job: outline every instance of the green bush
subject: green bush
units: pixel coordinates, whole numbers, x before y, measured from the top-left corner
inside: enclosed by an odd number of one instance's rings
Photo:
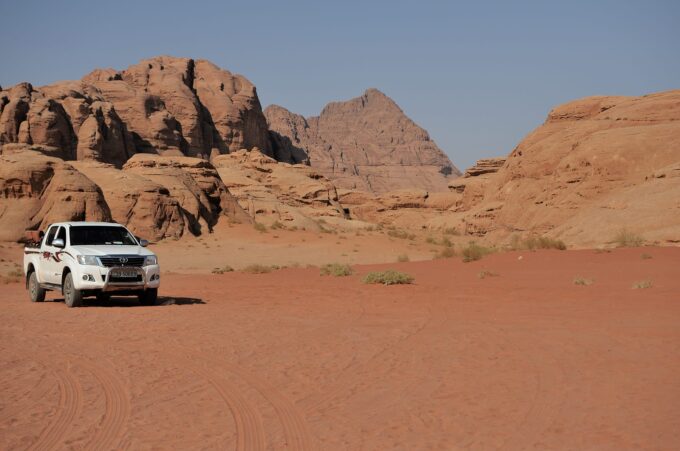
[[[470,242],[466,248],[465,246],[462,250],[463,262],[469,262],[479,260],[484,256],[492,252],[493,251],[489,248],[479,245],[474,242]]]
[[[363,279],[363,283],[370,284],[381,284],[385,285],[406,284],[412,284],[415,278],[408,274],[392,270],[388,270],[383,272],[369,272]]]
[[[335,263],[331,263],[333,264],[329,264],[323,265],[320,269],[320,273],[322,276],[331,275],[337,277],[350,276],[353,272],[352,268],[346,264]]]

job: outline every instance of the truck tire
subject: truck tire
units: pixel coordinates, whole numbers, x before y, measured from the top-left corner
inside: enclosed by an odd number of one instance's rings
[[[80,307],[82,304],[82,293],[74,287],[72,274],[68,273],[64,279],[63,290],[64,297],[65,303],[69,308],[76,307]]]
[[[156,304],[158,291],[156,287],[151,289],[148,289],[138,295],[139,302],[143,305],[148,306],[152,306]]]
[[[35,271],[32,271],[29,276],[28,286],[29,296],[31,302],[43,302],[46,294],[46,290],[40,287]]]

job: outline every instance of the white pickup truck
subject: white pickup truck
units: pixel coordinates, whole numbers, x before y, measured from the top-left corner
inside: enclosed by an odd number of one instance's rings
[[[147,249],[148,242],[136,237],[121,225],[113,223],[83,222],[53,223],[39,241],[27,245],[24,251],[24,271],[26,278],[26,284],[31,302],[43,302],[47,290],[61,290],[68,308],[81,306],[84,297],[95,296],[100,300],[108,300],[111,294],[122,295],[136,295],[144,306],[156,304],[158,288],[160,284],[160,270],[156,255]]]

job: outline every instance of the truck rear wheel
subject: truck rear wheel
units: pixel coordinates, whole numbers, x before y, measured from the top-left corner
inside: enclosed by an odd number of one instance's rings
[[[29,296],[31,302],[43,302],[46,294],[46,290],[40,287],[35,270],[29,276],[28,286]]]
[[[73,278],[71,273],[68,273],[65,278],[63,287],[63,291],[65,302],[68,307],[80,307],[82,304],[82,294],[79,290],[75,289],[73,282]]]
[[[157,295],[158,291],[156,287],[151,289],[148,289],[138,295],[139,302],[143,305],[147,306],[151,306],[156,304],[157,300]]]

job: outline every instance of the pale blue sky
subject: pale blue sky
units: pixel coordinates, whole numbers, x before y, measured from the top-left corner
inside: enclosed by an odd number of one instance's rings
[[[552,106],[569,100],[595,94],[638,95],[656,91],[680,88],[680,1],[477,1],[473,2],[357,1],[144,1],[0,1],[0,84],[4,87],[26,80],[38,85],[65,79],[77,79],[95,67],[125,68],[143,58],[163,54],[209,59],[222,67],[244,75],[256,84],[263,107],[274,102],[306,116],[318,114],[326,102],[359,96],[367,87],[376,87],[392,97],[410,117],[425,128],[461,170],[479,158],[506,154],[529,132],[541,123]]]

